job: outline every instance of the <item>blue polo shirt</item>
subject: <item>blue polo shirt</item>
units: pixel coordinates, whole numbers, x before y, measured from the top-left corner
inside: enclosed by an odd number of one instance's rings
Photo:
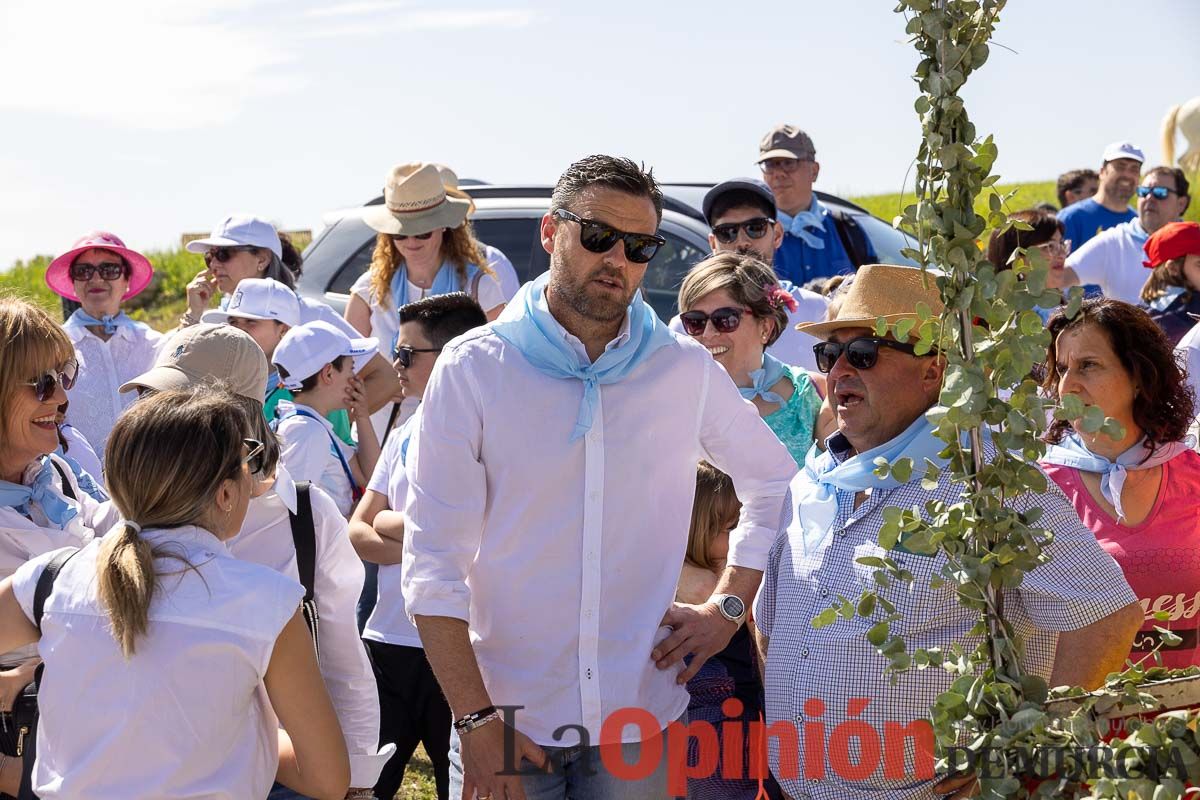
[[[1065,228],[1064,239],[1072,241],[1072,250],[1076,251],[1085,243],[1098,233],[1130,220],[1137,216],[1134,208],[1127,208],[1121,212],[1110,211],[1091,197],[1068,206],[1056,215]]]
[[[855,268],[837,230],[836,221],[824,206],[818,203],[823,225],[821,229],[809,228],[810,232],[821,237],[825,246],[820,249],[813,248],[791,232],[786,232],[774,256],[774,270],[779,278],[800,286],[812,279],[854,272]],[[791,223],[791,217],[780,210],[776,216],[787,231]]]

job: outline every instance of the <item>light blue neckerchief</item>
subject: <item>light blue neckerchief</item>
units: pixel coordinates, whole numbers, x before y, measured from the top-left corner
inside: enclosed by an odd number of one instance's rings
[[[61,530],[78,514],[78,507],[68,499],[57,493],[53,485],[54,468],[48,455],[40,458],[41,466],[30,486],[0,480],[0,506],[11,507],[28,517],[32,503],[37,503],[49,521]]]
[[[435,296],[464,291],[480,270],[476,264],[466,264],[466,283],[460,281],[457,268],[448,261],[443,261],[430,288],[424,296]],[[406,264],[402,263],[396,270],[392,278],[390,286],[394,312],[398,314],[400,308],[408,303],[408,285]],[[394,352],[396,344],[395,338],[390,344],[388,352]]]
[[[106,315],[99,319],[91,316],[81,308],[74,311],[67,321],[66,325],[79,327],[94,326],[103,327],[104,333],[111,336],[121,327],[136,328],[138,324],[126,315],[122,310],[115,315]]]
[[[1048,446],[1043,461],[1101,475],[1101,489],[1104,497],[1113,507],[1120,521],[1125,518],[1121,500],[1122,490],[1129,470],[1149,469],[1163,464],[1191,449],[1193,443],[1186,441],[1169,442],[1158,446],[1152,456],[1144,438],[1121,454],[1113,461],[1092,452],[1077,433],[1071,432],[1060,444]]]
[[[1182,295],[1188,290],[1183,287],[1177,286],[1169,286],[1162,295],[1156,298],[1149,303],[1149,307],[1153,310],[1160,313],[1164,312]]]
[[[75,477],[80,489],[99,502],[104,502],[110,499],[105,490],[95,480],[77,461],[65,452],[61,444],[54,452],[59,458],[67,463]]]
[[[582,381],[583,391],[577,417],[570,441],[575,441],[591,429],[599,397],[599,385],[619,382],[658,349],[673,343],[672,334],[638,292],[628,308],[629,338],[620,345],[608,348],[591,364],[581,365],[579,356],[564,338],[565,331],[549,310],[545,295],[545,287],[549,277],[548,272],[523,286],[505,308],[492,327],[496,334],[520,351],[531,364],[542,373],[555,378]]]
[[[913,470],[910,481],[919,479],[925,472],[927,459],[940,467],[947,463],[937,455],[947,444],[933,434],[934,429],[923,414],[903,432],[891,440],[875,448],[855,455],[836,465],[829,453],[822,454],[814,445],[805,460],[804,470],[793,483],[792,500],[796,512],[788,531],[789,538],[800,537],[806,554],[817,551],[832,529],[838,510],[837,491],[858,493],[869,488],[880,489],[900,487],[902,483],[892,476],[881,479],[874,474],[876,458],[883,457],[893,463],[902,458],[911,458]]]
[[[272,370],[268,372],[264,396],[264,403],[268,400],[273,392],[282,385],[277,370]]]
[[[823,238],[824,232],[824,218],[825,211],[814,194],[808,211],[799,211],[794,217],[781,210],[777,210],[776,216],[786,232],[801,239],[805,244],[814,249],[824,249],[825,245]],[[811,232],[808,228],[815,228],[821,235]]]
[[[757,396],[761,396],[765,402],[781,404],[785,401],[779,394],[769,390],[785,375],[785,364],[768,353],[764,352],[761,368],[750,372],[749,376],[753,382],[751,387],[739,387],[739,391],[742,397],[751,401]]]

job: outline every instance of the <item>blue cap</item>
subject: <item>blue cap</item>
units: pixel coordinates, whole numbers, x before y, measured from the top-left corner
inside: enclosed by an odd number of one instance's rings
[[[706,220],[711,227],[713,223],[712,214],[712,207],[720,196],[731,191],[746,191],[758,196],[769,206],[771,216],[775,217],[777,212],[775,199],[771,190],[763,181],[751,178],[737,178],[720,183],[707,192],[702,201],[702,212]]]

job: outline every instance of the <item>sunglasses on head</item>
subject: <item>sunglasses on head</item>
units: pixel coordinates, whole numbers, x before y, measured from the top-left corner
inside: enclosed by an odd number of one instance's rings
[[[121,278],[125,273],[125,265],[120,262],[103,262],[98,264],[74,263],[70,266],[69,271],[70,276],[73,281],[88,281],[97,273],[102,280],[111,281]]]
[[[699,336],[703,334],[710,320],[715,330],[720,333],[732,333],[738,329],[742,317],[746,309],[734,307],[723,307],[715,310],[710,314],[696,310],[680,313],[680,321],[686,333],[691,336]]]
[[[265,445],[260,441],[249,438],[244,438],[242,443],[248,450],[247,454],[243,457],[241,463],[247,466],[248,470],[252,475],[261,473],[265,465]]]
[[[70,390],[75,382],[78,370],[78,364],[73,360],[65,363],[60,369],[48,371],[34,379],[24,382],[24,385],[32,386],[38,401],[43,402],[53,395],[57,386],[61,385],[64,390]]]
[[[738,223],[728,223],[714,226],[712,230],[714,237],[721,243],[729,244],[736,241],[740,230],[744,230],[749,238],[755,240],[763,238],[775,223],[775,220],[763,216]]]
[[[424,240],[428,240],[433,236],[434,230],[420,234],[413,235],[397,234],[391,234],[390,237],[393,242],[400,242],[411,238],[424,241]]]
[[[885,346],[915,356],[915,345],[877,337],[859,337],[846,342],[823,342],[816,344],[813,348],[816,358],[816,366],[821,373],[829,373],[839,358],[844,353],[850,366],[860,370],[870,369],[877,363],[880,347]]]
[[[227,262],[233,258],[238,252],[250,252],[258,249],[250,246],[240,246],[238,247],[218,247],[207,250],[204,254],[204,259],[206,263],[210,263],[214,260],[222,264]]]
[[[394,352],[394,359],[397,364],[405,369],[409,368],[412,362],[414,353],[436,353],[441,351],[441,348],[414,348],[408,345],[404,345],[396,348]]]
[[[594,253],[607,253],[619,240],[624,242],[625,256],[631,263],[649,263],[660,247],[667,243],[664,238],[655,234],[640,234],[623,232],[604,223],[588,219],[584,219],[564,209],[559,209],[554,212],[553,217],[580,224],[580,242],[585,249]]]
[[[1157,186],[1153,187],[1139,186],[1136,191],[1139,198],[1144,198],[1151,195],[1155,198],[1161,200],[1166,200],[1171,193],[1177,193],[1176,191],[1164,186]]]

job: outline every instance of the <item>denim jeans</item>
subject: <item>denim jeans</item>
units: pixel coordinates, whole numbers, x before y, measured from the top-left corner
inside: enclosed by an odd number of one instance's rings
[[[525,760],[521,763],[523,789],[528,800],[644,800],[665,800],[671,796],[668,792],[667,758],[664,744],[662,755],[650,776],[637,780],[626,780],[615,776],[608,772],[600,756],[600,747],[542,747],[554,766],[550,773],[542,772]],[[450,748],[450,798],[462,798],[463,775],[460,742],[457,732],[452,732]],[[622,760],[629,765],[638,763],[642,742],[622,744],[621,751]],[[686,724],[686,714],[679,721]]]

